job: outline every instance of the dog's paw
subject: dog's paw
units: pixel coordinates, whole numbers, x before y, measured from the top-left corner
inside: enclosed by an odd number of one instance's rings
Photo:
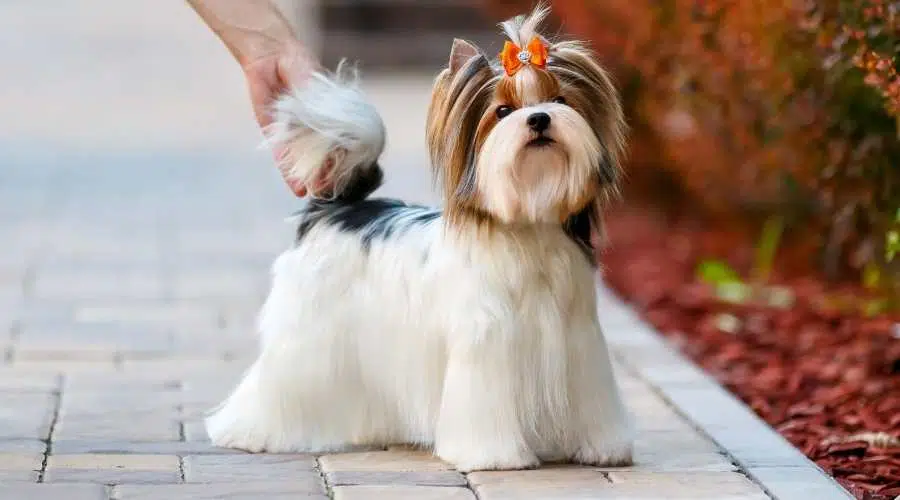
[[[268,452],[273,453],[291,451],[286,449],[283,440],[273,439],[274,436],[264,423],[244,413],[235,413],[232,407],[226,407],[206,417],[204,422],[207,434],[213,446],[239,450],[252,453]]]
[[[224,426],[218,421],[214,419],[206,419],[206,431],[212,445],[223,448],[235,449],[252,453],[273,452],[269,447],[266,439],[248,432],[241,432],[237,429]]]
[[[439,449],[434,452],[436,456],[452,465],[460,472],[468,472],[484,470],[517,470],[537,468],[540,464],[540,460],[533,453],[520,451],[515,453],[505,452],[493,453],[489,450],[481,449],[474,453],[468,453],[460,449]]]
[[[255,441],[251,439],[239,439],[228,436],[221,437],[219,436],[210,436],[211,444],[217,447],[237,450],[252,453],[275,452],[274,450],[270,450],[264,441]]]
[[[633,465],[633,444],[629,441],[623,442],[615,442],[600,445],[588,443],[583,444],[576,452],[572,458],[573,463],[603,467],[623,467]]]
[[[531,459],[523,459],[518,459],[507,460],[485,459],[474,459],[456,462],[449,462],[459,471],[465,473],[477,471],[523,470],[536,468],[540,466],[540,462],[537,458]]]

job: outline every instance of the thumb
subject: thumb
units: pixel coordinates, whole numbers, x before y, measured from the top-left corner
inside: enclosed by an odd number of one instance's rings
[[[270,101],[273,96],[272,90],[267,83],[251,77],[248,81],[249,92],[251,96],[251,101],[255,117],[260,127],[264,128],[272,123],[273,119],[271,115]]]

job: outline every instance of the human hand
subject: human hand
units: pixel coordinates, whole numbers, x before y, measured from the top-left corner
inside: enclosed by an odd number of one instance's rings
[[[241,64],[247,80],[253,110],[260,127],[263,128],[272,123],[271,106],[281,93],[296,85],[301,85],[318,67],[316,60],[308,51],[298,44],[293,43],[284,45],[283,49]],[[304,197],[307,193],[307,186],[290,175],[290,166],[286,160],[284,149],[276,148],[273,152],[275,160],[285,182],[297,197]]]

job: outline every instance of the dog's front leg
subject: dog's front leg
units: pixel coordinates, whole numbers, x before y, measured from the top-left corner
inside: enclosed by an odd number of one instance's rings
[[[570,426],[576,438],[570,453],[573,462],[599,466],[623,466],[632,464],[633,440],[633,431],[616,383],[608,350],[599,325],[593,324],[576,330],[569,348],[568,356],[570,365],[569,386],[572,408],[572,421]]]
[[[535,467],[539,464],[538,458],[525,441],[522,430],[520,410],[517,406],[517,366],[513,348],[509,341],[500,339],[501,334],[476,341],[459,342],[450,349],[435,437],[435,454],[461,471],[519,469]]]

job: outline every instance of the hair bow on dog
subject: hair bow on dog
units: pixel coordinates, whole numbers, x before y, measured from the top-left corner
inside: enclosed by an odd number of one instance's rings
[[[512,76],[523,67],[530,64],[543,69],[546,65],[548,52],[546,47],[538,36],[534,36],[529,42],[524,50],[510,41],[506,41],[500,55],[501,61],[508,76]]]

